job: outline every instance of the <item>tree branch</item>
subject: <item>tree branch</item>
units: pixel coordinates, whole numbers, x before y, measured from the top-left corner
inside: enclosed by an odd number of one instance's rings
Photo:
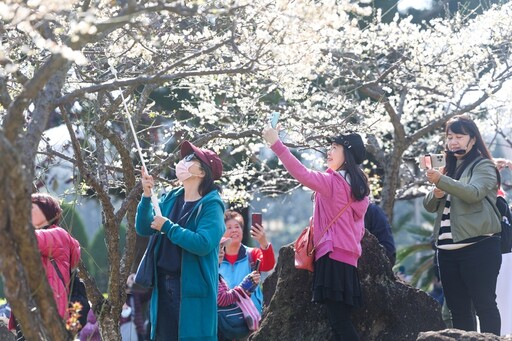
[[[116,90],[120,87],[131,86],[143,84],[155,84],[167,82],[183,78],[192,77],[196,77],[212,75],[249,73],[255,71],[255,70],[251,64],[250,65],[242,66],[238,68],[230,69],[195,71],[180,72],[171,75],[155,77],[157,76],[145,76],[110,81],[76,90],[55,100],[53,104],[56,106],[69,102],[77,97],[80,97],[87,93],[91,93],[108,90]]]

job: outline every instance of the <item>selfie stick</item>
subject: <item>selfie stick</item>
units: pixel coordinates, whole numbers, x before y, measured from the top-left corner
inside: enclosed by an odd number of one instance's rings
[[[148,172],[141,149],[136,133],[129,111],[122,90],[119,88],[121,95],[122,100],[125,111],[131,130],[141,162],[144,170],[147,175]],[[156,194],[154,194],[151,188],[151,201],[155,212],[157,216],[162,216],[158,201]],[[114,74],[116,81],[118,80],[117,75],[117,70],[109,63],[111,71]]]

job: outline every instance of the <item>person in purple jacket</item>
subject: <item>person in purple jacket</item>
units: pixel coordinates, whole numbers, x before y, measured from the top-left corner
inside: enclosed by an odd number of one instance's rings
[[[102,341],[97,320],[92,309],[90,309],[87,316],[87,322],[86,324],[80,332],[79,336],[79,340],[82,341]]]
[[[327,311],[327,316],[333,332],[333,340],[360,340],[351,320],[351,310],[362,305],[361,288],[356,264],[362,253],[361,241],[365,232],[364,218],[369,202],[370,189],[367,177],[359,166],[366,158],[366,150],[361,136],[355,133],[341,134],[328,140],[330,146],[327,152],[327,170],[323,172],[308,169],[295,157],[279,138],[278,131],[268,126],[262,132],[263,137],[291,175],[303,185],[315,191],[313,220],[314,232],[314,244],[316,248],[312,298],[313,302],[325,304]],[[339,216],[337,215],[347,206],[349,207]],[[324,229],[329,226],[327,231],[324,235]]]

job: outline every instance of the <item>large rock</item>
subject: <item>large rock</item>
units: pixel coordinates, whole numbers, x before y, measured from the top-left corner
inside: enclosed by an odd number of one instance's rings
[[[359,273],[363,290],[364,307],[354,311],[353,320],[362,340],[396,341],[415,340],[420,332],[445,329],[439,304],[427,294],[404,283],[395,277],[384,251],[374,236],[366,232],[362,244],[364,252],[359,262]],[[280,248],[278,261],[275,271],[263,282],[263,293],[267,303],[260,329],[250,337],[250,341],[291,340],[325,341],[331,339],[331,331],[322,305],[311,303],[312,274],[306,271],[294,269],[294,253],[292,244]]]
[[[461,340],[468,341],[487,341],[508,340],[512,340],[512,337],[509,336],[505,337],[500,337],[493,334],[485,333],[472,332],[455,329],[444,329],[446,330],[424,332],[420,333],[417,339],[419,341],[457,341]]]

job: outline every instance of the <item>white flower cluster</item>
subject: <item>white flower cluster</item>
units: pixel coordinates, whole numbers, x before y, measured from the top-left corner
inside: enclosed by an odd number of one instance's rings
[[[439,132],[433,125],[454,112],[464,113],[479,109],[486,103],[489,114],[501,112],[495,94],[512,75],[510,67],[512,3],[496,6],[475,17],[457,14],[451,19],[438,19],[419,25],[397,15],[391,22],[383,22],[381,12],[373,12],[368,0],[285,0],[237,1],[219,0],[186,6],[181,3],[145,2],[130,10],[123,1],[98,1],[85,10],[77,3],[58,3],[54,1],[21,1],[8,0],[0,4],[0,15],[4,23],[6,42],[0,49],[0,76],[13,75],[19,72],[30,78],[50,55],[59,54],[65,56],[71,64],[63,89],[67,102],[91,102],[91,112],[111,115],[112,128],[127,133],[123,121],[123,107],[120,103],[120,88],[128,93],[129,111],[142,126],[141,132],[153,148],[147,157],[165,157],[169,147],[182,139],[205,138],[206,146],[231,153],[225,178],[227,191],[237,188],[235,198],[248,199],[256,186],[277,192],[295,186],[292,182],[272,182],[266,160],[260,157],[262,143],[260,133],[266,124],[269,112],[281,111],[282,138],[292,146],[322,148],[326,136],[348,130],[356,130],[373,135],[377,141],[373,148],[386,150],[377,160],[384,163],[390,159],[390,153],[413,156],[427,146],[438,146],[440,141],[431,137]],[[13,96],[21,91],[24,84],[12,76],[8,81]],[[155,92],[144,98],[143,86],[165,90],[159,98]],[[115,67],[117,81],[108,65]],[[165,128],[165,133],[152,133]]]

